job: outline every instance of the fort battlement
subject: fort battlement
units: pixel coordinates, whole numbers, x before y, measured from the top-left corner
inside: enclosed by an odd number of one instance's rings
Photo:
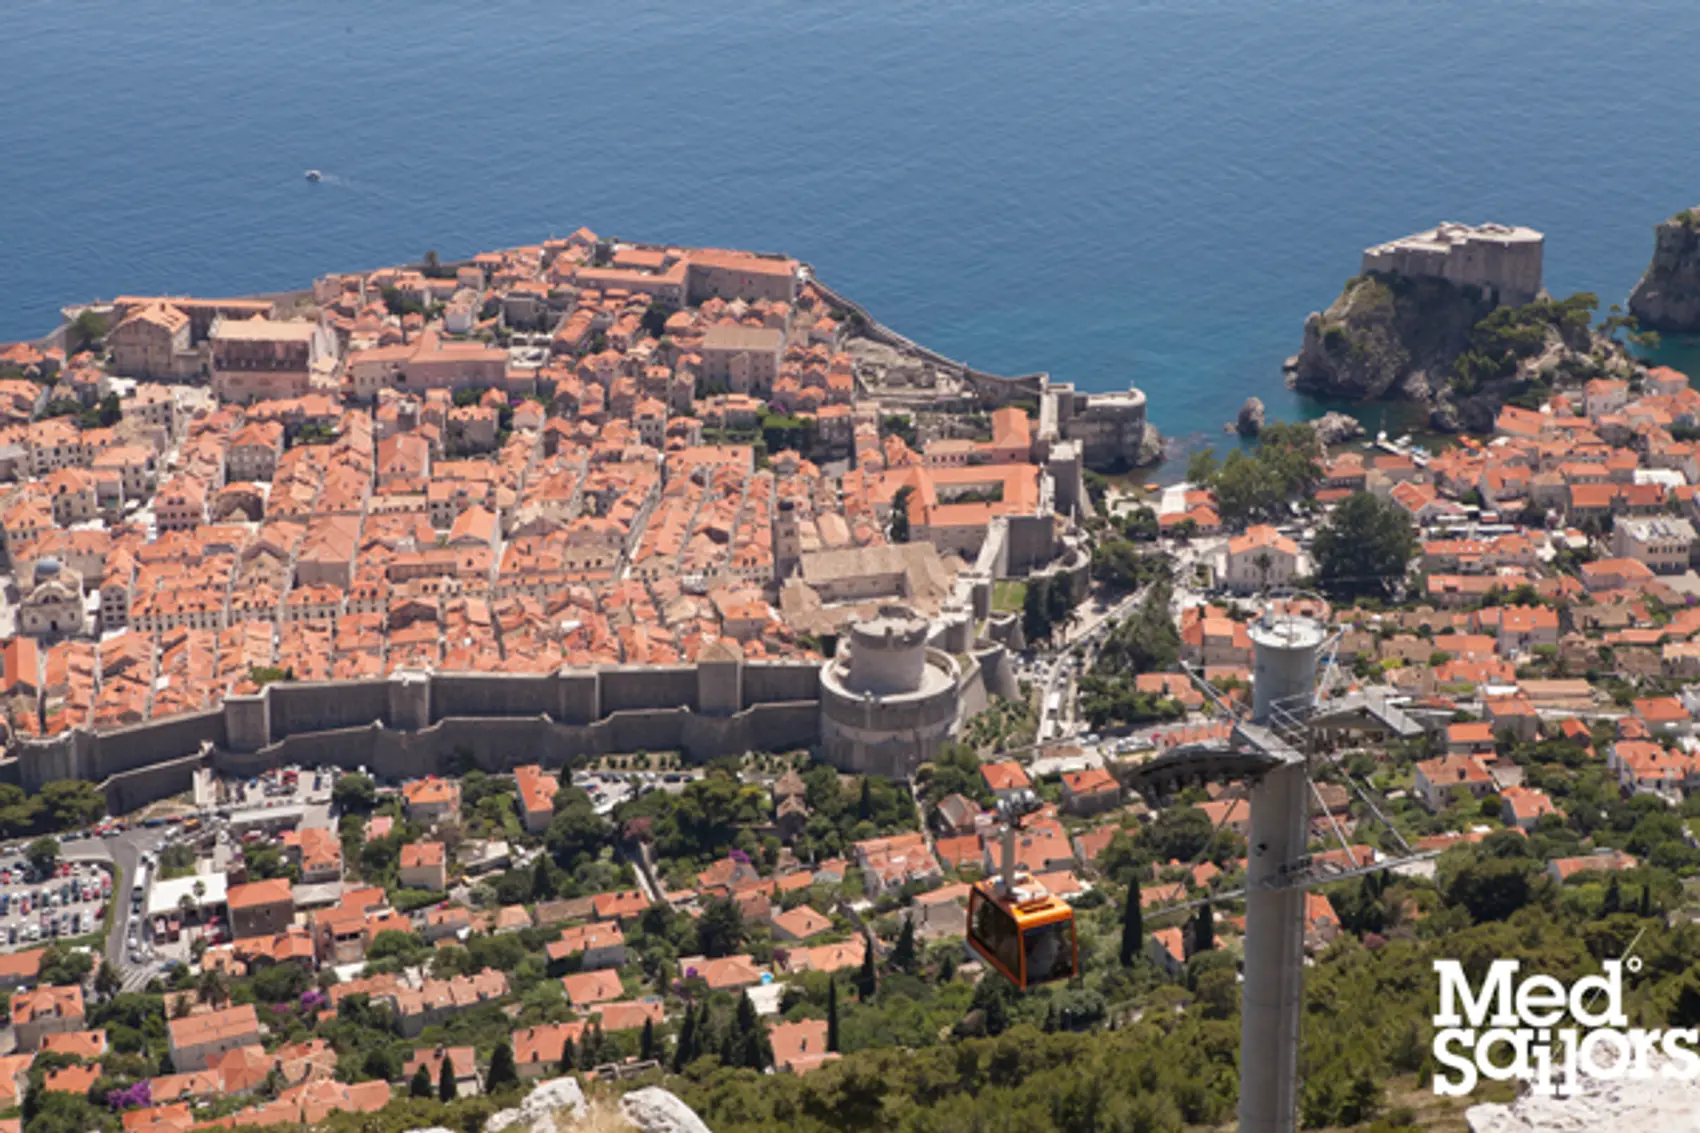
[[[1519,306],[1534,300],[1542,291],[1544,235],[1530,228],[1497,224],[1469,225],[1446,221],[1435,228],[1368,248],[1363,254],[1362,269],[1365,273],[1388,273],[1413,278],[1438,278],[1460,286],[1474,286],[1491,295],[1499,305]]]

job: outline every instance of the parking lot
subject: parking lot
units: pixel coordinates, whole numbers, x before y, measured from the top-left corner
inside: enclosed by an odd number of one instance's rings
[[[13,950],[56,939],[80,936],[96,930],[111,895],[112,879],[110,871],[92,863],[61,862],[53,877],[30,880],[28,863],[15,857],[0,861],[0,949]]]
[[[606,815],[618,805],[640,794],[655,790],[677,793],[683,790],[686,784],[701,774],[699,767],[674,771],[608,771],[575,773],[571,783],[589,793],[596,813]]]

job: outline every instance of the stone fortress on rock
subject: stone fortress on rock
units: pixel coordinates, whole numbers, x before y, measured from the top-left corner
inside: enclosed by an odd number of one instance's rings
[[[1445,221],[1434,228],[1365,249],[1362,261],[1362,272],[1444,280],[1459,286],[1480,288],[1502,306],[1521,306],[1534,300],[1542,291],[1544,234],[1529,228],[1492,223],[1475,226]]]

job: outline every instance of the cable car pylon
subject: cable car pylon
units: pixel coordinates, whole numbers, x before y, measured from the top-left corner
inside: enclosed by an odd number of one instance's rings
[[[1400,843],[1401,855],[1363,866],[1354,865],[1348,851],[1346,867],[1318,861],[1308,851],[1314,764],[1329,761],[1322,749],[1331,731],[1367,731],[1409,739],[1424,729],[1381,696],[1360,692],[1324,699],[1334,677],[1338,635],[1331,640],[1318,620],[1305,615],[1270,609],[1247,628],[1254,647],[1253,705],[1247,718],[1191,666],[1187,673],[1211,700],[1228,711],[1234,724],[1228,740],[1182,745],[1122,773],[1123,783],[1158,803],[1182,787],[1205,781],[1238,782],[1248,787],[1250,832],[1247,842],[1247,879],[1243,889],[1156,909],[1153,915],[1243,897],[1246,906],[1238,1123],[1239,1133],[1292,1133],[1297,1129],[1300,1035],[1303,1013],[1305,890],[1434,857],[1435,853],[1414,853],[1351,775],[1346,780]],[[1318,680],[1318,661],[1326,655],[1326,673]]]

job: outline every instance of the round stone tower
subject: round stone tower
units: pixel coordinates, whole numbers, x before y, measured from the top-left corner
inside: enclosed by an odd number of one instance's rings
[[[961,709],[961,667],[951,654],[927,646],[930,627],[927,620],[905,605],[881,606],[874,618],[852,625],[834,656],[821,669],[821,712],[822,748],[825,759],[843,770],[907,778],[954,736]]]
[[[850,627],[850,669],[846,683],[853,691],[884,695],[916,691],[922,686],[926,661],[927,621],[907,607],[896,605],[880,606],[876,618],[854,624]]]

